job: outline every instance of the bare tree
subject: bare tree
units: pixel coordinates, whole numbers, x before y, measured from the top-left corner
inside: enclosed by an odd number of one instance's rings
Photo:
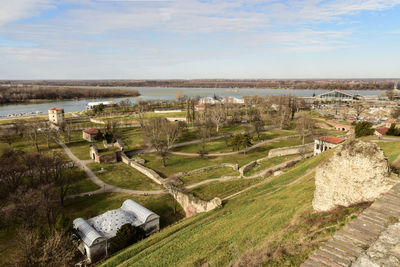
[[[158,152],[162,159],[163,165],[165,168],[166,164],[167,154],[180,135],[181,133],[181,128],[179,123],[172,123],[164,118],[158,117],[154,118],[144,125],[143,129],[143,133],[145,138],[152,147]]]
[[[212,122],[215,124],[216,128],[216,132],[219,132],[219,129],[222,124],[226,121],[226,114],[222,105],[220,104],[218,104],[212,108],[210,108],[209,113],[211,117]]]
[[[354,104],[353,107],[354,110],[356,115],[356,121],[360,120],[359,119],[359,118],[364,111],[367,110],[367,107],[358,102]]]
[[[202,156],[202,157],[207,153],[206,148],[206,143],[210,138],[212,134],[212,130],[214,127],[214,125],[208,112],[209,111],[206,111],[198,115],[196,125],[197,133],[201,140],[201,149],[199,152],[200,156]]]
[[[302,113],[301,117],[297,120],[297,128],[296,128],[298,133],[302,139],[302,145],[306,144],[305,143],[305,137],[308,135],[313,134],[315,126],[315,122],[312,118],[308,117],[305,113]]]

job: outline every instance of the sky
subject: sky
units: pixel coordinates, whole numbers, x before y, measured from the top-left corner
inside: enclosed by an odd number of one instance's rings
[[[222,0],[218,1],[206,0],[113,0],[0,0],[0,79],[195,79],[220,78],[247,79],[354,78],[400,78],[400,0]]]

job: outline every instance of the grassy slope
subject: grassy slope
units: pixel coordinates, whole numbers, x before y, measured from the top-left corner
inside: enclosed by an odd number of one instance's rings
[[[284,242],[285,236],[275,235],[300,216],[304,216],[312,210],[311,205],[314,189],[314,183],[311,176],[303,178],[300,182],[269,195],[268,194],[293,181],[298,178],[311,168],[316,166],[333,152],[329,151],[318,156],[305,161],[282,175],[265,184],[256,187],[226,202],[222,208],[208,213],[198,215],[183,221],[158,233],[143,241],[128,248],[105,262],[102,266],[115,266],[124,262],[123,266],[178,266],[199,265],[207,263],[218,266],[225,265],[237,260],[248,251],[263,245],[269,240],[276,239]],[[294,259],[299,264],[316,246],[310,246]],[[305,223],[304,227],[313,227]]]

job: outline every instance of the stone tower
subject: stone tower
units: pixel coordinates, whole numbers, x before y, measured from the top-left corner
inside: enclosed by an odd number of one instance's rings
[[[64,112],[64,108],[54,107],[48,110],[49,118],[50,123],[57,125],[62,125],[65,121]]]

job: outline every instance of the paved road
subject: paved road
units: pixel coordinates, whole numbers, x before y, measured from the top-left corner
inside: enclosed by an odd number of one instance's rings
[[[74,163],[86,173],[88,178],[94,183],[100,187],[100,189],[94,191],[77,194],[68,196],[68,198],[72,198],[77,197],[88,195],[98,194],[106,192],[116,192],[133,194],[140,195],[152,195],[168,193],[164,190],[154,190],[150,191],[140,190],[134,190],[121,188],[116,186],[110,185],[104,182],[96,176],[94,172],[86,166],[85,162],[77,158],[66,145],[56,138],[54,139],[64,150]]]

